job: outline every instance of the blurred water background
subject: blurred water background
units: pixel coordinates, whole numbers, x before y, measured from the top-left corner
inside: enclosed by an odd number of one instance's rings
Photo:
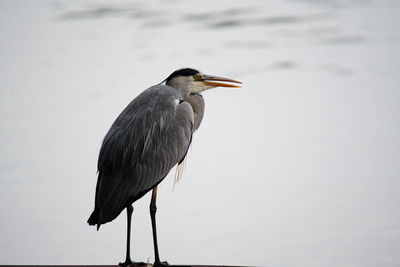
[[[159,188],[158,223],[160,254],[162,259],[177,264],[220,264],[297,267],[330,266],[400,266],[400,93],[399,88],[400,2],[396,0],[343,0],[151,1],[49,1],[1,0],[0,8],[0,264],[115,264],[125,258],[125,213],[96,232],[86,221],[93,207],[96,178],[96,162],[101,140],[116,117],[127,104],[144,89],[162,81],[174,70],[184,66],[197,68],[206,73],[234,78],[245,82],[242,89],[216,89],[205,92],[206,115],[190,149],[182,181],[173,189],[173,172]],[[149,195],[134,204],[132,253],[135,261],[153,261],[150,217],[148,213]]]

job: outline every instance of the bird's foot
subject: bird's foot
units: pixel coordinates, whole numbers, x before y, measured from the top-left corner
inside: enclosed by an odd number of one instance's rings
[[[153,267],[169,267],[173,266],[171,265],[166,261],[162,261],[164,262],[155,262],[153,265]]]
[[[141,267],[149,265],[143,262],[134,262],[129,259],[128,258],[125,262],[117,264],[122,267]]]
[[[122,267],[133,266],[134,263],[130,260],[126,260],[126,261],[122,263],[121,261],[118,265]]]

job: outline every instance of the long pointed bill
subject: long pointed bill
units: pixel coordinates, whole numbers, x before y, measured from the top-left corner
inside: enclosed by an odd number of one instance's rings
[[[208,86],[213,87],[229,87],[238,88],[242,87],[240,85],[232,84],[230,83],[235,83],[242,84],[242,82],[227,78],[215,76],[208,75],[204,75],[204,79],[203,83]],[[224,82],[230,82],[228,83],[222,83]]]

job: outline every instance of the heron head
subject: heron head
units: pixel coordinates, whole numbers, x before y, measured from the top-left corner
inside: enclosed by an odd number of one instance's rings
[[[197,70],[189,68],[182,68],[174,72],[165,80],[167,85],[171,86],[180,90],[187,90],[191,93],[199,93],[208,89],[218,87],[230,87],[237,88],[241,86],[235,84],[241,84],[241,82],[232,79],[216,76],[203,74],[203,73]]]

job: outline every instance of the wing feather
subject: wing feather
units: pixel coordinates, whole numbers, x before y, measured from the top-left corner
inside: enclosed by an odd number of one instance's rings
[[[96,189],[95,210],[88,222],[92,224],[102,224],[110,221],[117,217],[125,207],[141,197],[164,179],[171,169],[183,159],[190,145],[193,132],[194,120],[193,110],[189,103],[177,101],[180,97],[179,93],[174,88],[164,85],[157,85],[146,90],[130,103],[118,117],[103,140],[98,162],[98,183]]]

